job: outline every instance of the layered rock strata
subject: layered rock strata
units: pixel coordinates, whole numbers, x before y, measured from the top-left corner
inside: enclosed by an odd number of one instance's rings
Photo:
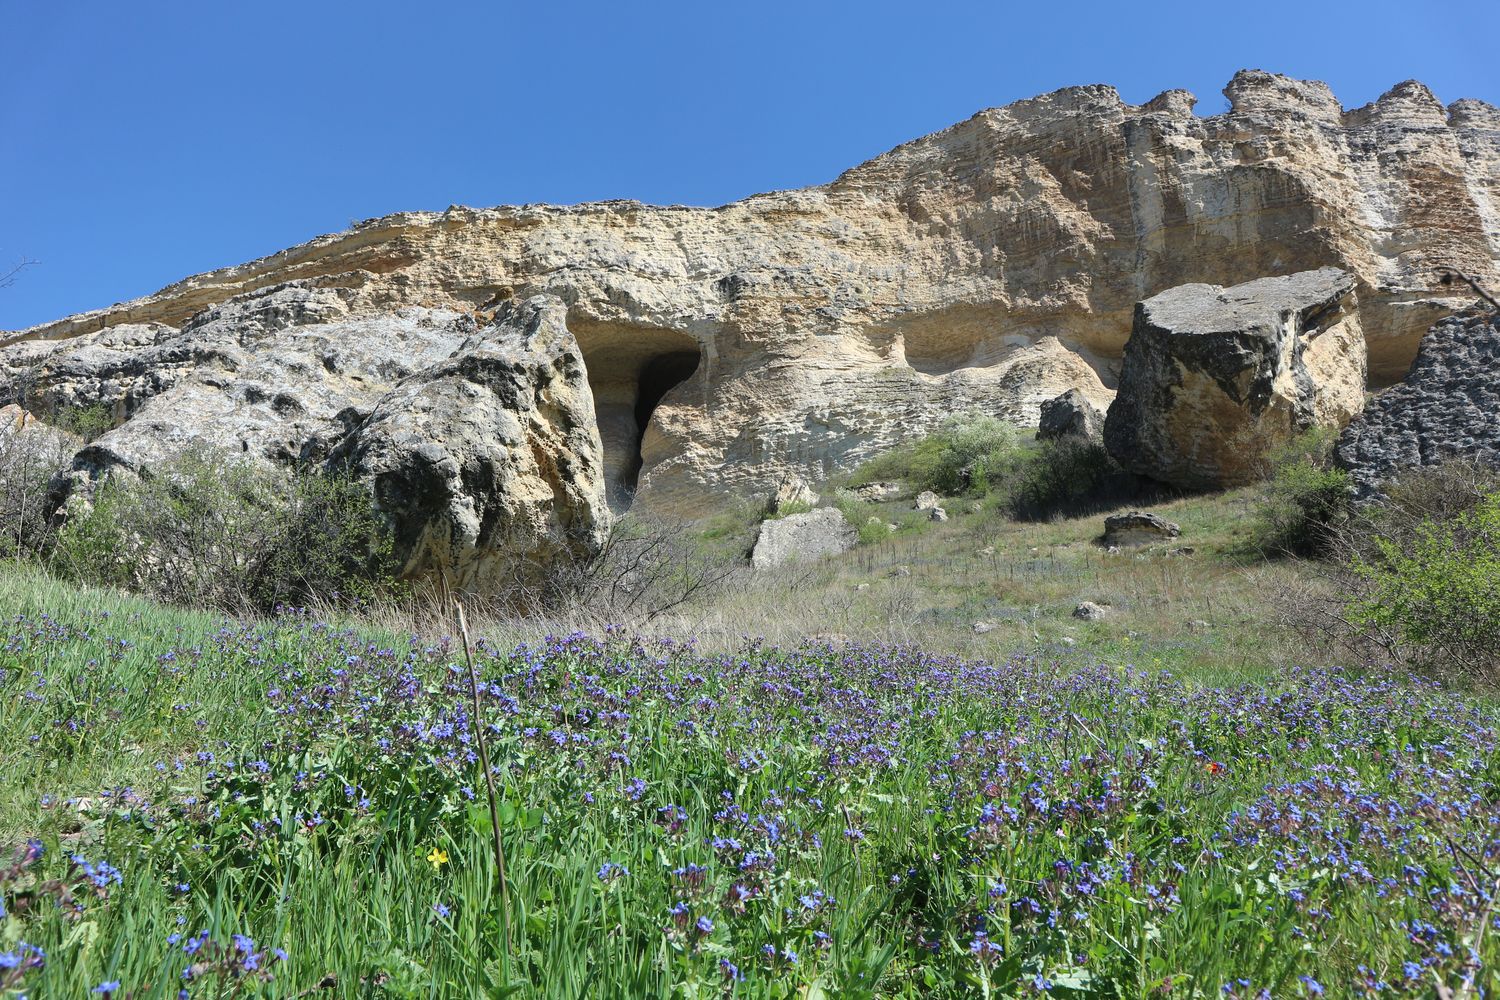
[[[1353,275],[1375,381],[1392,381],[1407,368],[1423,330],[1464,301],[1437,283],[1435,265],[1455,266],[1493,283],[1500,272],[1500,111],[1474,99],[1443,106],[1422,84],[1402,83],[1367,107],[1344,111],[1325,85],[1249,70],[1230,81],[1224,113],[1197,117],[1192,95],[1176,90],[1132,106],[1108,86],[1074,87],[995,109],[886,153],[819,187],[754,196],[720,208],[654,207],[628,202],[392,214],[252,262],[194,276],[144,298],[0,337],[0,405],[100,400],[112,407],[121,461],[143,461],[198,437],[278,461],[316,459],[409,373],[442,361],[507,304],[552,295],[582,357],[600,443],[600,477],[615,511],[637,502],[688,515],[790,473],[815,483],[961,412],[985,412],[1034,426],[1041,403],[1074,388],[1098,408],[1108,405],[1136,301],[1190,281],[1223,285],[1332,265]]]

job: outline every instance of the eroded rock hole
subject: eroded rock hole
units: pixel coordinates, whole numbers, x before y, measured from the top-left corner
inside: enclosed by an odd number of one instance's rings
[[[644,461],[642,447],[652,414],[668,391],[690,378],[697,370],[701,355],[696,351],[677,351],[652,358],[644,367],[640,376],[634,413],[636,434],[633,450],[633,461],[622,478],[621,489],[628,494],[634,493]]]
[[[608,500],[613,509],[621,512],[630,506],[648,457],[643,451],[655,412],[669,392],[693,376],[700,366],[701,352],[694,338],[675,331],[640,328],[570,319],[569,325],[582,348],[602,441]]]

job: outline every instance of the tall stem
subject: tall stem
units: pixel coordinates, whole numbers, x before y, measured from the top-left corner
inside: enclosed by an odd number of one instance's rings
[[[456,600],[455,605],[469,681],[472,703],[472,725],[484,775],[493,836],[493,853],[499,880],[506,955],[508,960],[512,949],[509,897],[502,832],[498,809],[498,799],[481,718],[481,706],[478,681],[471,650],[469,635],[462,603]]]

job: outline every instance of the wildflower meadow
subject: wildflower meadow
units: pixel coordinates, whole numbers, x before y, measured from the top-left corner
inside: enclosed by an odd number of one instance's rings
[[[473,640],[474,692],[458,638],[375,637],[293,613],[250,625],[128,602],[109,609],[77,600],[60,609],[15,611],[0,627],[0,830],[0,995],[39,997],[1126,997],[1483,996],[1495,991],[1500,950],[1497,714],[1486,702],[1390,671],[1302,668],[1230,684],[1197,681],[1131,662],[1064,663],[1041,653],[973,663],[912,648],[819,644],[700,652],[693,641],[573,634],[524,645]],[[475,732],[483,732],[497,799],[491,809]]]

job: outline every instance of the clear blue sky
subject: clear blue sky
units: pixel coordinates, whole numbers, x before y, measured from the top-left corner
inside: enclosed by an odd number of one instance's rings
[[[1105,82],[1136,103],[1175,86],[1198,94],[1200,114],[1222,110],[1221,89],[1238,67],[1253,67],[1326,80],[1347,107],[1369,102],[1398,80],[1421,78],[1446,102],[1467,95],[1500,104],[1500,2],[1346,2],[1128,3],[1052,2],[747,2],[631,3],[272,0],[0,0],[0,265],[23,256],[39,261],[0,295],[0,329],[11,329],[145,294],[189,274],[254,258],[361,219],[401,210],[625,197],[660,203],[717,204],[759,191],[821,183],[864,159],[989,107],[1068,85]]]

